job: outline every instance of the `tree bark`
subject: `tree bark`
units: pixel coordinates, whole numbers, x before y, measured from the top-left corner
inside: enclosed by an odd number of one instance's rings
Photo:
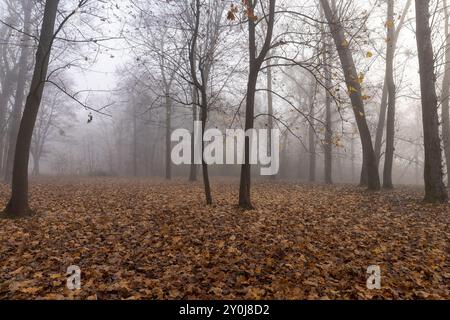
[[[267,91],[268,115],[268,123],[267,127],[268,131],[268,147],[267,145],[269,157],[270,156],[272,156],[272,129],[274,128],[273,117],[273,96],[272,92],[273,86],[272,82],[273,80],[272,73],[272,69],[269,65],[267,68],[267,87],[268,93]],[[271,174],[270,179],[274,180],[276,179],[276,175],[272,175]],[[267,64],[270,64],[270,61],[268,61]]]
[[[206,88],[203,89],[201,94],[202,98],[201,118],[202,124],[202,149],[201,147],[202,155],[202,170],[204,185],[204,189],[207,206],[212,204],[212,198],[208,169],[208,165],[205,161],[203,154],[203,152],[205,148],[205,143],[203,138],[205,130],[206,130],[207,114],[208,110],[207,101]]]
[[[375,140],[375,153],[378,167],[381,159],[382,140],[383,138],[385,126],[387,109],[388,99],[388,93],[386,77],[387,75],[386,73],[385,75],[385,79],[383,85],[379,116],[376,133]],[[386,72],[387,73],[387,69]]]
[[[250,190],[251,184],[251,176],[250,153],[250,141],[248,137],[246,137],[245,142],[244,159],[244,163],[241,168],[240,184],[239,197],[239,206],[244,209],[252,209],[251,196]],[[247,86],[246,109],[246,113],[245,130],[252,129],[254,120],[254,113],[255,93],[257,80],[259,69],[257,71],[254,66],[250,71]]]
[[[324,62],[323,60],[324,65],[325,85],[326,89],[325,106],[325,122],[324,157],[324,179],[326,184],[333,184],[332,175],[332,164],[333,138],[332,115],[331,108],[332,98],[330,92],[332,85],[331,73],[330,68],[331,59],[329,59],[331,53],[331,49],[328,43],[327,39],[325,39],[324,52]]]
[[[315,103],[316,87],[313,82],[311,85],[311,91],[309,99],[310,103],[309,118],[310,118],[309,123],[308,133],[309,143],[309,182],[316,182],[316,151],[315,128]],[[313,81],[315,82],[315,78]]]
[[[430,14],[429,9],[430,0],[416,0],[416,36],[418,52],[420,76],[422,111],[424,138],[425,159],[424,164],[425,198],[425,202],[447,202],[448,198],[448,194],[443,181],[442,158],[441,143],[439,133],[439,122],[437,109],[436,80],[434,69],[434,55],[431,38],[431,29],[429,23]]]
[[[171,102],[170,98],[168,94],[168,89],[166,89],[165,106],[166,104],[166,131],[165,138],[166,136],[165,147],[166,152],[165,155],[165,161],[166,169],[165,176],[168,181],[172,178],[172,173],[171,152]]]
[[[35,123],[41,101],[47,75],[48,67],[54,34],[53,36],[57,11],[59,0],[46,0],[45,7],[38,48],[36,54],[36,61],[29,94],[27,98],[22,119],[19,129],[15,153],[12,183],[12,194],[10,199],[4,212],[7,217],[22,217],[32,214],[28,201],[28,169],[31,141]]]
[[[340,59],[353,108],[354,113],[362,144],[363,154],[367,170],[368,186],[369,190],[380,190],[380,182],[377,164],[374,151],[370,131],[366,119],[360,83],[353,57],[348,47],[349,45],[345,37],[344,31],[342,26],[331,9],[327,0],[321,0],[325,15],[330,26],[330,30],[334,40]]]
[[[208,113],[207,87],[210,67],[207,65],[198,66],[200,70],[201,84],[197,75],[197,71],[196,56],[195,58],[201,12],[201,8],[200,0],[195,0],[195,19],[191,44],[190,43],[189,57],[191,76],[196,89],[200,91],[201,97],[200,95],[201,101],[200,105],[201,109],[202,135],[201,151],[202,153],[202,169],[204,189],[207,206],[212,204],[212,197],[210,184],[208,170],[208,165],[205,161],[203,155],[205,144],[203,138],[204,132],[205,132]]]
[[[396,94],[396,90],[394,78],[394,55],[395,51],[394,14],[394,0],[388,0],[388,10],[386,26],[387,28],[387,46],[386,69],[386,79],[388,94],[388,108],[386,126],[386,147],[384,168],[383,175],[383,188],[389,189],[393,189],[392,172],[394,152],[395,121]]]
[[[387,75],[387,71],[386,69],[385,76],[383,85],[382,94],[379,117],[377,127],[375,141],[375,153],[377,161],[377,164],[379,164],[381,157],[382,141],[383,137],[386,118],[387,109],[388,105],[388,94]],[[412,3],[412,0],[407,0],[406,4],[399,22],[395,30],[393,40],[393,56],[395,56],[396,46],[401,30],[403,27],[407,13]],[[389,50],[388,46],[386,50]]]
[[[355,135],[352,131],[351,140],[351,170],[352,182],[355,182],[355,157],[356,159],[355,150]]]
[[[444,147],[446,161],[447,175],[447,187],[450,187],[450,49],[449,14],[447,6],[447,0],[444,0],[445,30],[445,36],[446,40],[445,47],[445,68],[443,81],[442,86],[442,123],[443,125],[442,132]]]
[[[191,161],[189,179],[192,182],[197,181],[197,164],[195,164],[195,139],[194,135],[195,127],[195,121],[197,121],[197,106],[198,102],[197,95],[197,90],[193,87],[192,94],[193,99],[192,112],[193,112],[192,117],[192,124],[191,147]]]
[[[387,70],[384,78],[383,89],[381,97],[380,114],[378,119],[377,130],[375,138],[375,155],[377,159],[377,163],[380,164],[381,154],[381,148],[383,140],[384,128],[386,120],[386,115],[388,104],[388,95],[387,74]],[[402,15],[396,29],[395,29],[393,41],[393,56],[395,56],[395,52],[397,48],[397,41],[404,24],[406,16],[410,7],[411,7],[412,0],[407,0],[405,7],[404,7]],[[385,51],[389,50],[388,46]],[[386,51],[386,57],[388,55]]]
[[[135,101],[134,98],[132,102],[133,104],[133,108],[132,106],[133,114],[133,164],[133,176],[136,177],[138,176],[138,159],[137,161],[138,153],[138,149],[137,151],[138,146],[137,139],[138,135],[137,134],[137,106]]]
[[[274,24],[275,8],[276,0],[270,0],[269,4],[268,23],[264,42],[258,55],[257,56],[256,41],[256,25],[254,20],[250,18],[248,20],[249,44],[249,72],[247,84],[246,108],[245,119],[245,131],[253,129],[254,125],[254,116],[255,98],[256,86],[260,69],[263,62],[270,48]],[[251,200],[251,176],[250,153],[250,141],[248,136],[245,140],[244,159],[244,164],[242,164],[241,170],[239,196],[239,207],[245,210],[253,209],[253,207]],[[249,1],[249,5],[252,10],[256,7],[257,0]]]

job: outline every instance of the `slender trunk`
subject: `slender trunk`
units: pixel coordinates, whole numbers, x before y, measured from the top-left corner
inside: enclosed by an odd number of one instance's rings
[[[418,185],[420,184],[420,178],[419,180],[420,175],[419,156],[419,147],[416,143],[415,148],[415,152],[414,156],[415,164],[415,184]]]
[[[145,152],[145,176],[150,178],[151,174],[151,148],[152,150],[151,141],[153,139],[146,139],[144,144]],[[151,137],[152,133],[151,126],[147,126],[145,123],[144,132],[147,137]],[[152,115],[150,111],[149,113],[149,117],[148,122],[150,122],[152,117]]]
[[[388,13],[386,26],[387,28],[387,47],[386,70],[386,80],[388,91],[388,107],[386,127],[386,147],[384,168],[383,175],[383,188],[389,189],[393,189],[392,172],[394,152],[395,121],[396,91],[394,77],[394,58],[395,46],[394,35],[395,37],[394,28],[394,0],[388,0]]]
[[[195,158],[195,140],[194,133],[195,121],[197,121],[197,105],[198,101],[197,96],[198,94],[196,89],[195,88],[192,90],[193,102],[192,109],[193,113],[192,118],[193,118],[192,122],[193,128],[192,127],[191,144],[191,163],[190,168],[189,181],[194,182],[192,181],[197,181],[197,165],[194,160]]]
[[[325,32],[322,35],[323,47],[322,51],[323,61],[323,69],[325,80],[325,129],[323,145],[324,153],[324,180],[326,184],[333,184],[332,177],[332,159],[333,141],[332,114],[331,110],[332,98],[330,91],[332,88],[332,77],[331,70],[332,62],[331,60],[332,50],[329,37]],[[322,9],[320,16],[321,20],[325,19],[324,18]],[[332,3],[332,7],[336,4]]]
[[[339,55],[353,108],[354,113],[362,144],[363,154],[367,168],[368,186],[369,190],[380,190],[380,180],[370,132],[366,119],[363,99],[357,71],[349,46],[348,42],[345,37],[344,30],[332,11],[327,0],[321,0],[322,6],[324,10],[326,18],[329,23],[331,32]]]
[[[7,57],[9,53],[7,45],[2,45],[0,53],[0,59],[3,60],[4,64],[0,69],[3,73],[2,77],[0,100],[0,177],[4,173],[3,171],[5,166],[4,161],[4,153],[6,153],[5,147],[6,129],[6,123],[9,99],[13,91],[13,87],[15,83],[15,66],[10,67],[7,61]],[[2,25],[0,29],[0,37],[4,40],[2,41],[7,44],[12,35],[12,29],[5,25]],[[8,20],[12,19],[8,16]]]
[[[254,124],[254,115],[255,93],[259,70],[259,67],[256,62],[256,34],[254,22],[249,19],[248,23],[249,37],[249,72],[247,86],[245,121],[245,130],[253,129]],[[251,182],[250,149],[250,142],[249,137],[245,137],[244,156],[244,163],[241,168],[239,196],[239,206],[244,209],[253,209],[253,206],[251,202],[251,194],[250,190]]]
[[[240,183],[239,198],[239,206],[244,209],[252,209],[253,207],[251,200],[250,188],[251,178],[250,153],[250,140],[247,136],[245,139],[245,146],[244,163],[241,169]],[[256,89],[257,77],[258,71],[254,70],[250,70],[250,72],[247,86],[246,109],[246,113],[245,130],[253,129],[254,115],[255,91]]]
[[[205,145],[203,137],[206,129],[207,115],[207,98],[206,89],[204,86],[201,93],[202,105],[201,111],[202,131],[202,146],[201,150],[202,154],[202,170],[204,186],[205,196],[206,201],[207,205],[212,205],[212,197],[210,183],[209,179],[208,166],[204,159],[203,153],[204,151]]]
[[[137,119],[136,108],[136,104],[133,100],[133,176],[137,178],[138,172],[137,153]]]
[[[268,23],[264,43],[261,48],[259,53],[257,56],[256,41],[256,25],[254,20],[249,18],[248,21],[248,28],[249,38],[248,42],[249,56],[249,72],[247,84],[245,131],[253,129],[254,125],[254,116],[255,98],[256,86],[259,72],[262,64],[270,48],[272,37],[274,24],[275,8],[276,0],[270,0],[269,3]],[[241,168],[240,186],[239,193],[239,206],[245,210],[254,208],[251,202],[251,191],[250,193],[251,181],[250,148],[250,141],[248,136],[245,140],[244,159],[244,163]],[[250,9],[253,10],[257,4],[256,0],[249,1]]]
[[[267,92],[268,112],[268,145],[267,147],[269,156],[272,156],[272,129],[274,128],[273,119],[273,97],[272,90],[273,88],[272,83],[273,79],[272,74],[272,68],[268,66],[267,71],[267,86],[268,94]],[[276,179],[276,175],[272,175],[271,174],[270,179],[274,180]],[[270,64],[270,62],[267,63]]]
[[[193,82],[195,86],[195,90],[199,90],[201,94],[201,104],[202,139],[201,146],[202,168],[203,180],[206,202],[208,205],[212,204],[212,198],[208,170],[208,166],[204,159],[203,154],[204,148],[205,146],[203,138],[206,126],[207,118],[208,114],[207,85],[210,67],[200,68],[201,80],[201,84],[197,76],[196,51],[197,41],[199,33],[199,29],[201,12],[201,7],[200,0],[195,0],[195,10],[194,14],[195,18],[194,28],[190,45],[189,55],[190,71]]]
[[[386,118],[386,114],[388,105],[388,91],[387,76],[388,72],[387,68],[386,68],[381,100],[380,111],[377,127],[375,141],[375,153],[378,165],[381,158],[382,141],[383,137]],[[399,22],[393,36],[393,56],[395,56],[396,46],[400,33],[405,21],[406,16],[412,3],[412,0],[408,0],[405,6]],[[389,45],[386,50],[389,51]]]
[[[445,29],[445,36],[446,40],[445,49],[445,69],[443,81],[442,86],[442,123],[443,125],[442,132],[444,147],[446,161],[447,175],[447,187],[450,187],[450,96],[450,48],[449,15],[447,5],[447,0],[444,0]]]
[[[315,87],[312,83],[312,92],[310,96],[309,127],[308,133],[309,143],[309,182],[316,182],[316,150],[315,131],[315,127],[314,129],[315,123]]]
[[[165,146],[165,161],[166,169],[165,176],[168,181],[172,178],[172,174],[171,169],[172,169],[171,162],[171,136],[170,138],[171,132],[171,100],[166,90],[165,105],[166,103],[166,132],[165,139],[166,137]]]
[[[352,181],[353,183],[356,179],[355,178],[355,136],[354,138],[355,134],[353,133],[352,132],[351,141],[351,171]]]
[[[331,90],[332,84],[331,74],[330,67],[331,59],[329,59],[331,52],[330,46],[326,42],[324,53],[324,68],[326,93],[325,102],[325,122],[324,157],[324,178],[326,184],[332,184],[332,152],[333,148],[332,141],[333,137],[332,118],[331,106],[332,100],[329,90]]]
[[[22,112],[28,69],[28,59],[30,54],[29,45],[30,43],[28,34],[30,34],[31,24],[32,1],[22,1],[24,13],[24,34],[22,37],[22,41],[23,45],[21,49],[21,55],[19,61],[19,67],[18,76],[15,99],[12,111],[8,136],[9,136],[9,143],[5,167],[5,173],[4,178],[6,182],[10,183],[12,178],[12,172],[15,149]]]
[[[285,179],[290,178],[289,159],[288,155],[289,147],[289,138],[288,134],[285,134],[283,140],[283,149],[282,147],[280,159],[282,159],[282,164],[281,177]]]
[[[18,217],[30,215],[32,213],[28,203],[28,167],[31,141],[36,119],[41,101],[48,69],[50,55],[53,39],[53,35],[57,11],[59,0],[48,0],[45,4],[45,8],[38,48],[36,55],[36,63],[30,88],[30,92],[27,98],[22,119],[19,129],[14,160],[12,184],[12,194],[5,210],[6,215],[12,217]]]
[[[382,140],[383,138],[386,119],[387,108],[388,102],[388,91],[386,78],[387,76],[387,68],[386,70],[385,79],[384,81],[381,100],[379,117],[377,127],[375,141],[375,153],[378,166],[381,159]]]
[[[431,29],[429,23],[430,14],[429,9],[430,0],[416,0],[416,36],[418,52],[420,76],[424,141],[425,157],[424,164],[425,198],[425,202],[447,202],[448,198],[448,194],[443,181],[442,159],[441,142],[439,134],[439,122],[437,108],[437,98],[435,85],[436,81],[434,70],[434,55],[431,38]]]
[[[35,176],[39,176],[40,174],[40,154],[32,154],[33,156],[33,166],[32,175]]]
[[[2,88],[2,92],[0,96],[0,175],[3,176],[5,167],[4,159],[7,151],[5,142],[6,134],[6,123],[8,104],[10,98],[13,93],[13,89],[15,82],[15,77],[14,70],[12,70],[7,72],[1,87]]]

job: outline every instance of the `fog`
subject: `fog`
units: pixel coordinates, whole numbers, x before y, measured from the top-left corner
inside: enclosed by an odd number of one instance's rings
[[[450,161],[450,11],[445,0],[0,0],[0,299],[181,300],[164,306],[166,314],[179,316],[250,315],[274,315],[289,310],[280,304],[241,304],[240,300],[321,299],[448,299],[448,265]],[[226,300],[207,307],[209,299]]]
[[[123,176],[189,178],[190,165],[174,165],[167,157],[167,135],[179,128],[193,129],[193,111],[200,116],[200,104],[193,103],[198,96],[190,79],[189,51],[192,20],[190,3],[183,1],[110,1],[106,3],[88,3],[74,14],[55,40],[49,67],[50,80],[60,85],[46,84],[38,122],[33,137],[39,150],[33,153],[28,170],[35,175]],[[332,95],[331,113],[332,125],[332,180],[337,183],[359,183],[362,163],[362,149],[339,59],[326,26],[318,1],[277,1],[278,10],[299,12],[303,15],[279,13],[274,27],[272,43],[277,45],[269,53],[273,58],[265,61],[259,75],[255,97],[255,128],[268,128],[269,124],[280,130],[280,170],[275,178],[299,181],[324,181],[325,107],[327,89]],[[248,33],[241,7],[234,19],[226,19],[232,5],[239,8],[239,2],[210,0],[204,3],[205,11],[201,16],[197,63],[201,63],[207,49],[211,53],[207,86],[208,106],[207,128],[244,128],[248,63]],[[424,155],[414,7],[413,3],[406,13],[398,39],[394,62],[394,75],[396,90],[395,145],[392,176],[395,184],[423,185]],[[365,99],[366,118],[374,142],[378,124],[386,64],[386,3],[382,1],[337,1],[336,5],[347,34],[352,40],[350,46],[360,75]],[[36,48],[36,38],[23,36],[23,16],[15,1],[2,0],[1,9],[2,90],[5,86],[5,66],[12,68],[17,64],[24,41],[29,41],[32,51]],[[442,3],[433,1],[432,24],[438,96],[440,94],[445,62],[445,35]],[[239,176],[239,165],[211,165],[210,176]],[[8,138],[8,127],[15,94],[13,89],[2,108],[6,126],[1,127],[4,143]],[[44,4],[36,0],[32,9],[31,32],[37,38]],[[322,54],[325,50],[329,55],[332,76],[330,88],[326,88]],[[395,1],[395,26],[400,21],[407,1]],[[265,25],[263,20],[257,28],[257,48],[262,46]],[[76,7],[75,2],[62,1],[62,10],[67,14]],[[385,135],[383,135],[379,170],[382,175],[385,149]],[[28,56],[28,79],[31,75],[34,54]],[[270,62],[272,92],[268,92],[268,61]],[[8,151],[5,142],[2,153],[5,164]],[[268,115],[268,99],[273,105],[272,116]],[[65,15],[61,13],[57,18],[60,23]],[[171,142],[169,152],[177,143]],[[206,43],[212,40],[212,49]],[[324,40],[329,47],[323,48]]]

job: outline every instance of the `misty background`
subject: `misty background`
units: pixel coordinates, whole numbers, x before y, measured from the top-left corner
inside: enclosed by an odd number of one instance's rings
[[[182,15],[186,1],[97,1],[75,14],[55,42],[49,69],[50,78],[58,85],[47,83],[33,138],[30,170],[34,175],[167,177],[166,138],[170,116],[169,132],[178,128],[192,129],[193,101],[192,89],[185,80],[187,65],[185,29],[188,23]],[[280,171],[276,178],[300,181],[323,181],[325,99],[326,91],[319,82],[323,80],[320,53],[325,19],[316,0],[279,1],[277,7],[299,11],[313,19],[282,15],[277,18],[274,33],[276,39],[296,38],[298,43],[275,49],[270,54],[298,61],[303,65],[286,65],[286,60],[273,58],[280,65],[271,67],[271,75],[274,127],[281,130]],[[393,178],[395,184],[423,184],[423,138],[421,120],[420,90],[415,33],[414,6],[412,2],[397,42],[394,75],[397,89]],[[216,47],[210,77],[210,99],[208,127],[223,128],[243,128],[248,61],[246,23],[226,18],[233,1],[209,0],[218,18]],[[362,74],[368,124],[374,137],[378,122],[385,69],[386,25],[386,1],[338,1],[349,34],[354,34],[351,46],[358,69]],[[359,182],[362,161],[361,147],[338,57],[335,51],[332,55],[333,94],[332,113],[333,135],[332,165],[334,182]],[[33,1],[31,34],[26,45],[24,39],[20,0],[0,0],[2,64],[12,67],[18,61],[20,48],[24,45],[35,47],[38,32],[43,8],[42,1]],[[434,1],[432,22],[438,84],[442,82],[445,36],[443,32],[444,17],[440,2]],[[268,128],[268,91],[256,92],[256,128]],[[239,166],[212,166],[211,176],[239,176]],[[188,178],[190,169],[187,165],[171,166],[170,177]],[[8,121],[14,100],[12,92],[6,106],[6,121],[0,138],[6,141]],[[268,88],[268,69],[262,69],[257,88]],[[400,19],[407,1],[395,1],[396,24]],[[62,11],[75,7],[74,1],[62,1]],[[34,57],[31,53],[28,61],[30,74]],[[170,112],[167,111],[167,96],[170,101]],[[1,156],[6,159],[6,147]]]

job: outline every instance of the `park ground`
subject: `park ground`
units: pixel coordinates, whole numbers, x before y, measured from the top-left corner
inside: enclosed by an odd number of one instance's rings
[[[0,299],[449,299],[450,268],[449,237],[450,206],[422,204],[422,189],[407,187],[373,193],[348,185],[327,186],[281,182],[257,182],[252,189],[255,210],[242,211],[236,207],[238,187],[237,181],[225,180],[213,184],[214,206],[205,206],[201,183],[190,183],[180,180],[169,182],[159,180],[104,178],[42,178],[31,181],[31,207],[37,211],[33,217],[19,220],[0,219]],[[72,264],[81,268],[81,290],[71,291],[66,288],[66,270]],[[369,290],[366,286],[368,265],[379,265],[381,270],[381,290]],[[0,185],[0,207],[5,206],[9,193],[7,185]]]

